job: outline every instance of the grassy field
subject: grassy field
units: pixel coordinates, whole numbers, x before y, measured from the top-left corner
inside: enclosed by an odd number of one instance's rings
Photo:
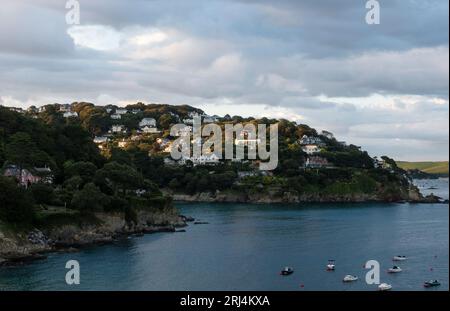
[[[397,165],[403,169],[407,170],[410,169],[417,169],[426,173],[433,174],[448,174],[449,172],[449,163],[448,161],[436,162],[416,162],[396,161]]]

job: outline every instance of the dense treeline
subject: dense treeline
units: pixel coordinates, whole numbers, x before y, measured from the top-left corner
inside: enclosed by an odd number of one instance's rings
[[[35,183],[26,187],[17,187],[17,181],[10,177],[0,176],[0,219],[9,222],[25,224],[36,220],[36,207],[66,207],[84,213],[91,213],[101,211],[118,211],[133,216],[132,208],[158,207],[162,208],[170,204],[170,200],[162,195],[156,184],[143,177],[142,173],[137,171],[136,166],[115,162],[101,156],[97,147],[92,141],[91,133],[85,130],[82,125],[71,120],[59,120],[57,113],[51,114],[51,109],[47,109],[43,118],[34,119],[0,107],[0,166],[6,168],[10,165],[14,165],[20,170],[32,170],[36,167],[50,167],[53,177],[53,183]]]

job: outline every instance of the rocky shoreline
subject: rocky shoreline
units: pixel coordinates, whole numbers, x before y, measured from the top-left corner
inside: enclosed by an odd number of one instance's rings
[[[447,203],[440,198],[434,195],[423,196],[417,189],[411,188],[409,191],[397,196],[383,196],[375,194],[365,194],[361,193],[348,195],[299,194],[289,192],[285,192],[275,195],[269,192],[265,193],[255,193],[221,192],[217,191],[216,193],[206,192],[197,193],[192,195],[166,192],[173,197],[173,201],[178,202],[192,202],[215,203],[236,203],[259,204],[282,203],[362,203],[367,202],[402,203],[406,202],[413,203]]]
[[[150,234],[160,232],[177,232],[177,228],[185,227],[193,218],[187,217],[180,215],[174,209],[172,210],[158,213],[138,212],[137,223],[127,223],[123,215],[119,214],[98,213],[96,216],[102,223],[97,225],[90,224],[77,225],[73,224],[54,227],[50,229],[34,229],[27,233],[23,233],[9,234],[0,230],[0,266],[21,265],[32,261],[45,259],[47,253],[54,252],[75,252],[84,247],[88,246],[112,243],[122,238],[132,235],[139,235]]]

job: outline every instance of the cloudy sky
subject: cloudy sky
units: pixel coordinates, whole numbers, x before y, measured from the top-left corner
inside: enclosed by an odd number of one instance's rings
[[[448,0],[379,0],[381,8],[381,24],[369,26],[365,21],[365,0],[289,0],[269,1],[235,0],[175,1],[137,0],[80,0],[80,25],[66,24],[66,0],[2,0],[0,7],[0,105],[25,107],[57,102],[88,101],[102,105],[110,103],[124,105],[141,101],[148,103],[189,104],[204,109],[208,114],[282,117],[334,132],[338,138],[360,145],[374,155],[387,155],[404,160],[448,160],[449,136],[449,65]]]

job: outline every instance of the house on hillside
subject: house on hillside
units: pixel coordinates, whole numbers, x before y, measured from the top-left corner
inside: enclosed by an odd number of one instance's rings
[[[135,109],[137,108],[131,110],[132,115],[133,114],[137,114],[143,111],[140,110],[142,109]]]
[[[96,136],[93,140],[94,143],[97,144],[103,144],[108,142],[109,138],[105,136]]]
[[[384,160],[385,159],[379,158],[375,156],[372,160],[373,160],[374,168],[381,169],[391,170],[392,169],[392,165]]]
[[[10,165],[5,168],[3,175],[9,177],[15,178],[18,183],[26,188],[32,184],[40,182],[49,183],[53,183],[53,175],[51,169],[47,167],[40,168],[36,167],[32,169],[24,169],[20,170],[18,166],[14,165]]]
[[[13,107],[8,107],[9,110],[12,111],[23,114],[24,113],[26,112],[21,108]]]
[[[156,127],[156,120],[153,118],[143,118],[139,123],[139,127],[142,128],[146,126],[151,127]]]
[[[141,131],[144,133],[148,134],[159,133],[158,129],[155,127],[145,126],[141,128]]]
[[[307,168],[323,168],[330,167],[331,165],[326,158],[318,156],[308,156],[307,158],[304,166]]]
[[[119,108],[115,110],[115,114],[117,114],[122,115],[127,113],[129,111],[126,109]]]
[[[199,165],[209,165],[216,164],[218,163],[220,159],[216,154],[212,153],[207,155],[202,155],[198,157],[185,157],[183,156],[178,162],[178,164],[182,165],[186,165],[187,161],[191,161],[192,162],[194,166]]]
[[[314,136],[303,135],[301,139],[299,140],[299,144],[302,145],[311,145],[324,146],[324,144],[322,140],[318,137]]]
[[[120,120],[121,119],[121,115],[119,114],[111,114],[110,117],[111,119],[116,120]]]
[[[126,132],[124,125],[113,125],[110,130],[111,133],[119,133]]]
[[[301,147],[302,151],[309,155],[311,155],[320,152],[321,148],[317,145],[313,144],[311,145],[304,145]]]
[[[76,112],[68,111],[63,113],[63,117],[66,118],[78,117],[78,113]]]

